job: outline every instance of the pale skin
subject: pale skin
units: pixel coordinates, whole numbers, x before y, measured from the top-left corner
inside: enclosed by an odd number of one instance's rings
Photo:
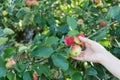
[[[87,38],[79,37],[80,41],[84,42],[86,46],[86,50],[84,51],[82,51],[82,52],[79,56],[75,57],[71,57],[77,60],[86,61],[96,63],[100,63],[101,64],[110,72],[115,76],[120,79],[120,60],[114,56],[109,52],[101,45],[98,43]]]

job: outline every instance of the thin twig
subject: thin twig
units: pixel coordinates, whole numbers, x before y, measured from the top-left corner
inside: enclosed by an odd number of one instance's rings
[[[96,32],[88,36],[88,38],[91,38],[92,37],[103,30],[107,27],[111,26],[112,25],[118,21],[115,21],[113,22],[112,23],[107,25],[107,26],[100,29]]]

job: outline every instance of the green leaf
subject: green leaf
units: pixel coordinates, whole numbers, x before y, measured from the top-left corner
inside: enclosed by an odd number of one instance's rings
[[[40,72],[47,76],[51,75],[50,74],[49,70],[48,65],[40,65],[39,68]]]
[[[119,47],[116,47],[114,48],[112,53],[116,56],[120,58],[120,53],[119,55],[120,49]]]
[[[48,57],[49,56],[54,52],[52,48],[46,47],[42,47],[44,48],[37,49],[31,53],[31,56],[36,57]]]
[[[14,80],[15,74],[11,72],[8,72],[7,74],[7,78],[10,80]]]
[[[0,78],[6,75],[7,69],[5,67],[5,63],[2,57],[0,57]]]
[[[5,33],[3,34],[10,35],[14,34],[14,31],[13,30],[9,28],[5,28],[3,32]]]
[[[73,76],[71,75],[75,74],[76,70],[71,66],[69,66],[69,68],[66,72],[68,75]]]
[[[59,38],[52,36],[53,37],[49,37],[46,42],[46,44],[50,45],[53,44],[57,44],[59,39]]]
[[[10,58],[11,57],[16,53],[14,48],[8,48],[4,50],[3,57],[6,58]]]
[[[70,27],[74,30],[75,28],[76,30],[77,25],[77,21],[73,18],[68,16],[67,19],[67,23],[69,26]]]
[[[110,45],[110,41],[108,40],[103,40],[99,42],[100,44],[106,47],[109,47]]]
[[[31,71],[26,71],[28,72],[25,72],[23,76],[23,80],[33,80],[33,79]]]
[[[63,26],[59,26],[57,29],[57,32],[67,33],[69,30],[69,29],[68,25],[61,25]]]
[[[30,13],[30,9],[26,7],[25,7],[23,8],[22,8],[18,11],[16,15],[18,18],[22,18],[23,17],[28,13]]]
[[[69,31],[68,34],[70,36],[75,36],[80,33],[76,30],[71,30],[73,31]]]
[[[71,80],[82,80],[82,77],[80,73],[76,73],[72,75]]]
[[[87,75],[91,75],[96,76],[98,74],[96,70],[93,68],[88,68],[86,72]]]
[[[0,45],[1,45],[5,44],[8,40],[8,38],[0,37]]]
[[[109,30],[109,28],[105,27],[107,28],[105,28],[94,36],[93,38],[97,40],[98,41],[99,41],[104,38],[107,34],[107,33]]]
[[[118,6],[113,6],[112,9],[111,7],[108,13],[108,14],[110,17],[114,17],[120,13],[120,7]]]
[[[39,13],[36,13],[34,17],[34,21],[35,23],[40,24],[41,22],[41,17]]]
[[[63,56],[59,55],[53,55],[52,58],[52,60],[55,66],[58,67],[59,67],[65,71],[69,68],[68,62],[67,61]]]
[[[22,53],[23,52],[28,49],[26,46],[20,46],[18,50],[18,52]]]
[[[0,35],[1,37],[4,33],[3,34],[3,29],[0,28]]]
[[[119,14],[115,16],[115,18],[119,23],[120,21],[120,14],[119,16],[120,12],[119,11]]]
[[[22,61],[17,62],[14,66],[14,69],[18,72],[23,72],[25,70],[26,66]]]
[[[24,16],[23,21],[23,25],[27,25],[31,24],[32,18],[33,17],[31,13],[28,13]]]

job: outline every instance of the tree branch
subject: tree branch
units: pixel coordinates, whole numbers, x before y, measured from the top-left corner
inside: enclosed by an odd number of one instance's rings
[[[96,32],[88,36],[87,38],[91,38],[92,37],[103,30],[107,27],[109,27],[118,21],[115,21],[113,22],[112,23],[107,25],[107,26],[100,29]]]

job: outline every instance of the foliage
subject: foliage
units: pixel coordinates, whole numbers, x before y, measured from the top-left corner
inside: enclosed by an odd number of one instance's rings
[[[102,0],[98,3],[94,2],[94,0],[38,0],[39,5],[35,5],[27,6],[26,4],[26,0],[0,0],[0,80],[33,80],[33,73],[37,73],[39,80],[103,80],[101,79],[108,80],[119,80],[116,78],[111,74],[102,66],[98,64],[93,64],[86,62],[76,61],[70,58],[69,55],[69,48],[65,46],[64,39],[65,36],[68,35],[73,36],[82,33],[87,37],[100,43],[101,44],[114,55],[119,58],[120,58],[120,17],[120,8],[119,6],[120,0]],[[7,68],[6,66],[7,60],[12,58],[16,62],[11,68]],[[98,24],[102,21],[103,21],[107,24],[105,26],[101,26]],[[78,24],[77,22],[78,19],[82,19],[84,23]]]

